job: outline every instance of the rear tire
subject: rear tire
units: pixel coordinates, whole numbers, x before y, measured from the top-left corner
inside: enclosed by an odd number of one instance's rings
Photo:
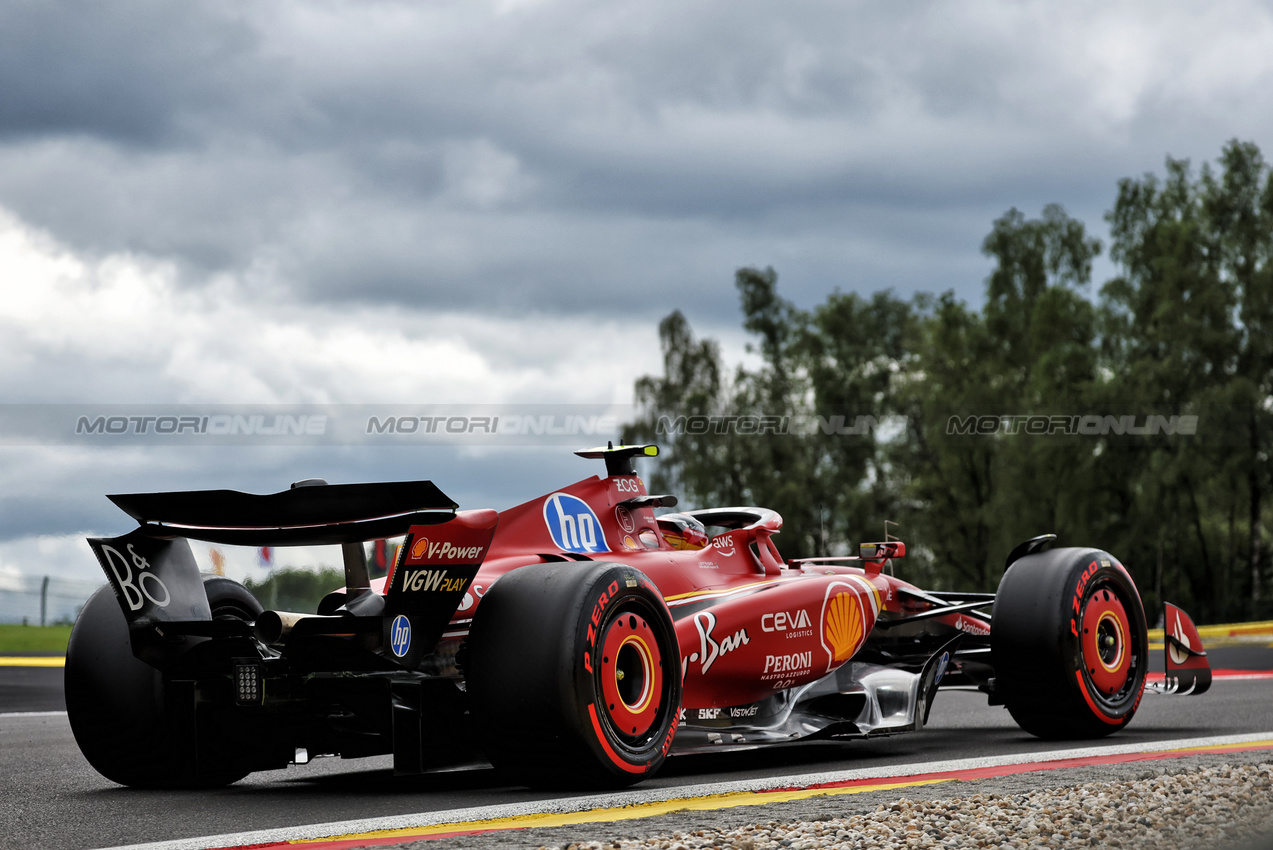
[[[1044,739],[1078,739],[1102,737],[1122,728],[1133,718],[1143,694],[1148,660],[1146,619],[1140,597],[1129,574],[1113,556],[1097,549],[1065,548],[1024,556],[1009,567],[998,587],[992,617],[991,643],[995,674],[995,691],[1023,730]]]
[[[218,787],[232,783],[248,775],[244,770],[213,770],[196,773],[196,766],[179,751],[179,731],[168,716],[163,673],[133,656],[126,619],[109,585],[93,593],[74,624],[68,646],[64,679],[68,719],[78,746],[93,768],[112,782],[134,787]],[[256,616],[263,608],[240,583],[220,576],[204,576],[204,586],[214,618]],[[199,750],[215,751],[215,744],[200,745]]]
[[[583,564],[572,562],[526,566],[502,576],[482,598],[468,639],[464,667],[480,741],[490,761],[520,784],[544,787],[624,787],[654,774],[665,760],[678,722],[681,698],[679,650],[671,618],[658,590],[640,571],[614,563]]]
[[[222,576],[206,574],[202,576],[204,589],[209,601],[212,619],[237,619],[249,623],[254,622],[264,610],[263,606],[249,590],[237,581]]]

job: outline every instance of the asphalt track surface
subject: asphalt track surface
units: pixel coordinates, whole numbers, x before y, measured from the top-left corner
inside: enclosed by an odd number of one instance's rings
[[[389,758],[359,760],[319,759],[307,765],[253,775],[231,787],[212,791],[138,791],[119,787],[96,774],[79,753],[61,706],[61,668],[0,668],[0,847],[74,850],[341,821],[551,799],[555,795],[502,785],[491,769],[474,769],[410,778],[393,777]],[[641,787],[670,789],[699,784],[1000,755],[1027,754],[1065,749],[1067,745],[1040,741],[1020,732],[1004,709],[987,706],[984,695],[944,691],[935,703],[929,726],[922,732],[871,741],[815,743],[739,753],[671,758],[661,773]],[[1146,696],[1137,717],[1126,730],[1106,740],[1114,745],[1249,733],[1273,733],[1273,680],[1219,680],[1201,697]],[[1211,660],[1216,668],[1273,669],[1273,648],[1214,650]]]

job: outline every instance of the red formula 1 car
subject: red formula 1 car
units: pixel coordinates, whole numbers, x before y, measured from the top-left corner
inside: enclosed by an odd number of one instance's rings
[[[860,738],[921,729],[940,688],[978,688],[1032,734],[1047,738],[1097,738],[1129,723],[1145,690],[1148,661],[1145,613],[1130,575],[1112,554],[1089,548],[1048,549],[1052,535],[1031,539],[1011,552],[997,594],[922,591],[882,569],[906,553],[900,540],[861,545],[859,556],[784,562],[773,543],[782,518],[764,508],[732,507],[656,515],[676,498],[648,494],[633,459],[657,453],[652,445],[577,452],[605,463],[607,476],[587,479],[505,511],[461,511],[428,481],[343,485],[304,480],[287,491],[261,496],[223,490],[112,496],[141,526],[123,537],[89,540],[110,582],[87,603],[71,635],[66,665],[66,701],[74,736],[91,765],[114,782],[143,786],[216,785],[320,755],[393,755],[395,772],[409,774],[483,758],[528,785],[622,786],[654,774],[669,753],[723,750],[815,738]],[[326,596],[315,614],[267,611],[240,583],[200,573],[186,538],[245,546],[342,544],[347,585]],[[1166,679],[1159,691],[1202,693],[1211,682],[1197,631],[1183,612],[1168,608]],[[370,581],[363,542],[406,535],[388,578]]]

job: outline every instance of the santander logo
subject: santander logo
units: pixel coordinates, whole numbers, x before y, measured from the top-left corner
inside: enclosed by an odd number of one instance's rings
[[[1182,626],[1180,619],[1179,612],[1176,613],[1172,636],[1182,644],[1187,650],[1192,648],[1187,634]],[[1168,649],[1172,662],[1177,665],[1183,665],[1188,661],[1190,656],[1187,651],[1183,651],[1176,646],[1169,643]]]

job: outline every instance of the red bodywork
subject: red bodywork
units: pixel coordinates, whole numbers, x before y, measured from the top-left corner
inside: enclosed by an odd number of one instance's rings
[[[478,570],[470,583],[443,639],[463,638],[485,591],[505,572],[534,563],[574,559],[624,563],[646,574],[659,589],[673,617],[680,647],[686,709],[741,705],[820,679],[852,658],[869,636],[878,617],[923,611],[932,604],[899,592],[916,588],[880,571],[885,561],[856,561],[855,566],[827,563],[785,564],[772,539],[783,523],[776,512],[755,508],[737,510],[756,514],[754,523],[717,534],[706,548],[695,550],[674,549],[660,534],[652,507],[629,507],[621,503],[648,495],[644,483],[636,474],[589,478],[501,512]],[[488,511],[461,512],[451,524],[414,527],[395,565],[395,572],[422,563],[423,547],[411,545],[413,540],[450,541],[464,549],[474,546],[473,526],[489,527]],[[935,618],[952,628],[978,635],[989,634],[989,623],[976,615],[964,613]],[[392,571],[377,589],[381,591],[394,581]]]

